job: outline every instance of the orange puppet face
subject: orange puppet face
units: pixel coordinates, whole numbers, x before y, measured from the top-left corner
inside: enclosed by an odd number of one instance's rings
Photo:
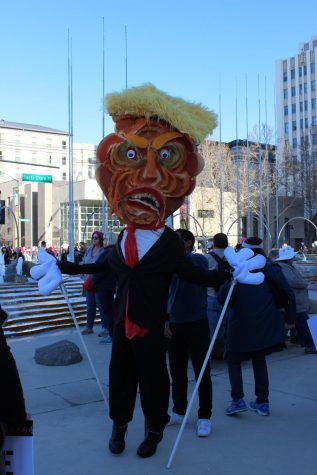
[[[96,172],[97,181],[109,201],[111,209],[121,220],[128,224],[145,227],[151,227],[160,223],[180,207],[185,196],[191,193],[195,186],[195,177],[201,169],[199,157],[194,146],[189,137],[175,130],[171,130],[170,126],[164,122],[156,120],[148,120],[130,117],[116,119],[116,132],[105,137],[98,146],[97,154],[98,166]]]

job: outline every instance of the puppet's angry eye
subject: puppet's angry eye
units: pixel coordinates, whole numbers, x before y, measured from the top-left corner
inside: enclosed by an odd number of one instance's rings
[[[113,163],[120,164],[120,166],[131,167],[136,167],[141,166],[142,162],[142,156],[139,152],[137,147],[136,147],[128,141],[124,141],[124,142],[117,144],[112,148],[111,157]]]
[[[182,144],[172,142],[167,144],[159,150],[157,155],[159,164],[165,168],[171,168],[176,166],[181,161],[184,156],[184,150]]]
[[[137,156],[137,152],[132,148],[129,148],[126,153],[126,157],[130,160],[136,160]]]
[[[167,148],[162,148],[159,152],[160,158],[163,160],[168,160],[171,156],[171,150]]]

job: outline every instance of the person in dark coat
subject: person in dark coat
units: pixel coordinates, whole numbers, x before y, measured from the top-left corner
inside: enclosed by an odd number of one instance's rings
[[[282,273],[290,286],[294,290],[296,311],[295,314],[295,327],[299,336],[301,345],[305,348],[305,354],[317,354],[317,350],[315,347],[307,322],[309,319],[308,310],[309,312],[309,304],[308,283],[301,273],[293,264],[296,253],[290,246],[284,246],[279,251],[279,255],[276,260],[276,266],[279,267]]]
[[[5,436],[8,427],[10,426],[16,427],[23,426],[26,421],[27,417],[22,387],[14,358],[4,336],[2,325],[7,317],[6,313],[0,306],[0,315],[1,319],[0,330],[0,379],[1,383],[0,400],[0,473],[6,473],[5,471],[1,472],[3,461],[1,458],[2,450],[4,444]]]
[[[269,381],[266,360],[266,356],[274,351],[281,351],[285,346],[285,332],[283,316],[278,308],[266,278],[262,284],[255,286],[237,283],[234,289],[229,303],[231,311],[226,323],[225,336],[225,344],[232,399],[230,406],[226,410],[226,415],[232,415],[247,410],[247,406],[244,400],[243,382],[241,365],[243,361],[251,360],[254,374],[256,400],[250,403],[250,408],[265,416],[269,415]],[[260,254],[265,255],[262,246],[262,240],[258,238],[248,238],[241,246],[251,248],[255,255]],[[291,304],[292,309],[288,309],[286,316],[286,326],[290,327],[294,326],[294,320],[289,320],[294,317],[294,309]],[[224,303],[230,286],[226,284],[220,290],[218,296],[220,303]]]

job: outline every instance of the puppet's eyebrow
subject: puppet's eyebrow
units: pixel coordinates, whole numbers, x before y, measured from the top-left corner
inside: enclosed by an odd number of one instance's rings
[[[179,138],[183,136],[181,133],[177,132],[168,132],[156,137],[155,137],[151,144],[153,148],[157,150],[163,147],[166,143],[175,138]],[[150,144],[150,142],[145,138],[138,135],[130,134],[125,134],[126,139],[131,143],[137,147],[143,149],[147,148]]]
[[[167,132],[155,138],[154,139],[152,142],[152,147],[157,150],[159,149],[172,139],[181,137],[184,135],[178,132]]]
[[[125,134],[125,136],[129,142],[130,142],[137,147],[143,149],[148,147],[149,143],[147,139],[138,135],[130,134]]]

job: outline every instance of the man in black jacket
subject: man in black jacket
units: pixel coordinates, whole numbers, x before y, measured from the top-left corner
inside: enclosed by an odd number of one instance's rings
[[[100,272],[109,266],[116,276],[118,288],[114,308],[114,330],[109,379],[110,399],[110,416],[113,421],[113,429],[109,444],[110,451],[117,455],[124,450],[127,424],[132,420],[138,385],[140,389],[141,406],[149,425],[148,434],[136,451],[140,457],[151,457],[163,436],[163,431],[169,419],[168,410],[170,384],[167,371],[164,338],[164,330],[169,286],[174,272],[181,278],[200,285],[211,286],[220,284],[228,278],[228,272],[206,271],[187,263],[184,245],[174,231],[164,225],[164,220],[180,207],[184,199],[195,188],[195,176],[203,169],[203,162],[197,151],[197,145],[215,126],[214,115],[202,107],[168,96],[150,85],[107,96],[107,107],[116,124],[116,132],[104,138],[98,147],[96,177],[109,202],[111,209],[127,226],[119,237],[117,245],[104,264],[89,264],[77,267],[69,263],[60,264],[61,271],[67,273],[89,273]]]

